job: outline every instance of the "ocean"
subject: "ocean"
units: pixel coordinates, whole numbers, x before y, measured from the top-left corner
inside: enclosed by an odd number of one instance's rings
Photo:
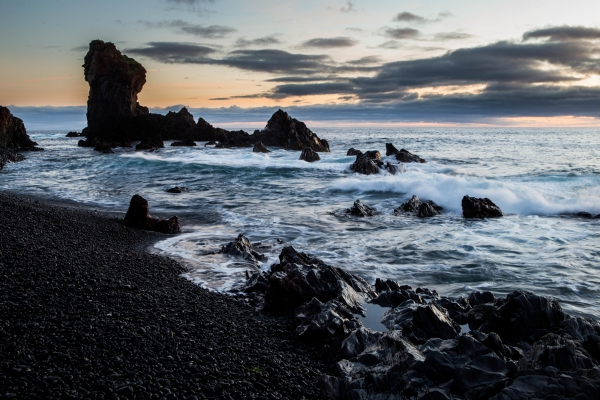
[[[325,128],[312,130],[329,141],[332,153],[320,153],[321,161],[310,163],[298,160],[300,152],[275,149],[269,154],[252,153],[250,148],[216,149],[199,142],[197,147],[166,147],[152,154],[119,148],[107,156],[88,148],[77,147],[77,138],[65,138],[66,131],[32,131],[28,134],[46,151],[25,153],[26,161],[7,165],[0,173],[0,190],[86,204],[100,210],[125,214],[131,196],[138,193],[149,201],[151,214],[163,217],[178,216],[184,233],[166,237],[154,245],[155,251],[174,257],[191,267],[186,277],[207,288],[232,293],[243,287],[246,271],[254,268],[239,259],[218,253],[220,247],[243,233],[269,258],[259,267],[266,270],[275,262],[283,246],[290,245],[373,282],[377,278],[389,278],[412,286],[433,289],[446,296],[464,296],[475,290],[490,291],[499,297],[519,288],[558,299],[567,313],[600,319],[600,219],[587,219],[572,215],[581,211],[600,215],[600,129],[444,128]],[[406,163],[404,174],[357,175],[348,168],[356,157],[346,156],[347,149],[380,150],[385,161],[385,143],[392,143],[428,160],[425,164]],[[497,219],[463,219],[461,212],[462,196],[489,197],[506,215]],[[425,219],[392,215],[393,210],[414,195],[444,207],[443,215]],[[345,211],[358,199],[377,210],[377,215],[369,218],[351,217]],[[174,186],[188,187],[189,193],[171,194],[165,191]]]

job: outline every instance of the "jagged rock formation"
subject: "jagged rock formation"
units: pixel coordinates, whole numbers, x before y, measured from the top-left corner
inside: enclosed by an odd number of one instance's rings
[[[404,149],[399,150],[391,143],[386,143],[386,156],[394,155],[397,160],[401,162],[409,163],[413,162],[418,163],[424,163],[427,161],[417,155],[413,154],[408,151]]]
[[[494,218],[503,216],[501,209],[496,205],[488,198],[476,198],[465,195],[463,198],[461,203],[463,212],[463,216],[466,218]]]
[[[372,208],[363,203],[359,200],[356,200],[351,208],[347,209],[346,212],[352,215],[360,217],[369,217],[374,215],[376,211]]]
[[[261,141],[268,146],[275,146],[293,150],[302,150],[308,147],[317,152],[330,152],[329,145],[326,140],[320,138],[314,133],[302,122],[290,116],[280,109],[275,112],[262,131],[256,130],[252,136],[254,141]]]
[[[249,278],[245,289],[255,298],[263,298],[265,307],[278,308],[284,307],[293,312],[298,336],[319,343],[321,356],[332,363],[331,372],[319,378],[323,398],[340,399],[504,399],[534,399],[567,398],[596,399],[600,390],[600,325],[597,321],[565,315],[557,301],[523,291],[515,291],[502,298],[497,298],[490,292],[473,292],[466,298],[441,297],[437,292],[422,288],[413,289],[394,281],[377,279],[374,286],[355,276],[328,265],[316,257],[298,252],[290,246],[281,251],[279,264],[274,264],[269,272],[256,272]],[[364,326],[357,314],[362,314],[361,301],[369,301],[385,307],[381,321],[388,331],[375,331]]]
[[[393,212],[394,215],[411,214],[415,215],[422,218],[427,217],[431,217],[437,215],[439,215],[443,208],[435,204],[433,201],[429,200],[421,201],[418,197],[413,195],[411,199],[407,202],[402,204],[397,208]]]
[[[23,156],[17,153],[19,151],[36,151],[43,149],[36,147],[37,143],[32,141],[27,134],[23,121],[19,118],[13,116],[8,108],[0,106],[0,170],[8,162],[15,162],[24,160]]]
[[[91,42],[83,65],[85,78],[90,86],[87,115],[88,127],[81,132],[88,138],[79,142],[81,147],[95,147],[104,143],[128,143],[132,140],[156,144],[165,140],[216,141],[219,148],[238,147],[252,147],[253,143],[261,142],[265,145],[281,147],[300,151],[309,146],[314,151],[329,152],[329,146],[326,140],[321,140],[302,122],[292,118],[282,110],[278,110],[271,118],[264,129],[251,135],[243,131],[230,131],[214,127],[200,117],[197,124],[193,117],[185,107],[178,112],[170,112],[166,115],[148,113],[148,108],[139,104],[137,97],[146,82],[146,71],[140,63],[120,52],[113,43],[96,40]],[[143,146],[139,149],[152,150],[163,146]]]
[[[356,154],[356,158],[355,163],[351,164],[350,169],[358,173],[367,175],[379,173],[381,169],[387,171],[394,176],[399,170],[398,166],[388,162],[384,163],[381,159],[380,151],[368,151],[364,153],[358,150],[350,149],[347,154],[350,155],[350,150],[355,150],[351,153]]]
[[[258,153],[270,153],[271,151],[267,149],[265,145],[261,142],[260,141],[256,143],[255,143],[253,148],[253,152]]]
[[[319,161],[320,157],[317,152],[310,148],[311,147],[306,147],[302,152],[299,159],[302,160],[309,162]]]

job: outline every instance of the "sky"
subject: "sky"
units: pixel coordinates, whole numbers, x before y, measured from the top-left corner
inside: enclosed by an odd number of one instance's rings
[[[151,0],[0,0],[0,105],[7,106],[32,129],[83,129],[88,90],[81,67],[91,39],[113,42],[121,52],[139,61],[147,69],[147,80],[138,101],[156,113],[188,107],[193,114],[221,127],[263,126],[274,111],[281,107],[297,118],[322,126],[600,126],[600,3],[596,0],[399,1],[329,1]]]

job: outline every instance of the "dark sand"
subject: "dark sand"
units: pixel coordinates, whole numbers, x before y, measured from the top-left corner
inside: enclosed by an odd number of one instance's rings
[[[319,398],[316,380],[326,369],[314,356],[314,348],[296,341],[291,317],[282,315],[259,315],[235,297],[214,293],[199,287],[180,276],[184,268],[172,259],[145,252],[144,245],[165,235],[124,227],[118,218],[86,210],[57,206],[26,197],[0,194],[0,398],[165,398],[169,399],[202,398]]]

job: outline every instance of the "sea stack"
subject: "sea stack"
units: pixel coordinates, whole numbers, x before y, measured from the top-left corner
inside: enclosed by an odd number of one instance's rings
[[[328,152],[330,151],[328,142],[324,139],[320,139],[317,135],[308,128],[305,123],[293,118],[283,110],[280,109],[272,115],[266,126],[262,131],[257,130],[252,134],[253,141],[261,141],[267,146],[274,146],[292,150],[297,150],[301,151],[308,147],[317,152]]]
[[[95,141],[118,142],[126,142],[130,140],[159,139],[183,139],[187,137],[186,133],[196,125],[193,117],[184,106],[179,112],[170,112],[166,115],[150,114],[148,108],[139,104],[137,96],[141,91],[146,81],[146,70],[139,62],[121,53],[113,43],[95,40],[90,43],[89,50],[84,59],[84,76],[90,87],[87,105],[87,119],[88,125],[82,133],[93,143]]]

